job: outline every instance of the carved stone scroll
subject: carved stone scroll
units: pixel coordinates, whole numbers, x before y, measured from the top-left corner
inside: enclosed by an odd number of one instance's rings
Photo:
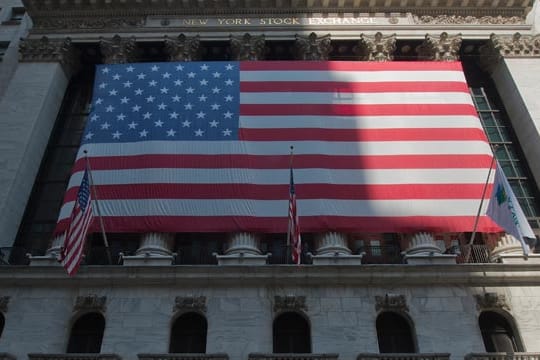
[[[200,56],[200,39],[198,35],[193,37],[187,37],[183,34],[181,34],[176,38],[172,39],[165,36],[165,47],[166,51],[169,56],[169,61],[194,61],[199,60]]]
[[[305,37],[305,36],[296,35],[296,41],[295,46],[296,58],[299,60],[328,60],[329,53],[331,52],[331,39],[330,34],[325,35],[319,38],[316,33],[312,32],[309,36]]]
[[[400,294],[391,294],[389,293],[384,296],[375,296],[376,303],[375,304],[376,311],[395,311],[404,313],[409,311],[406,301],[405,296]]]
[[[108,40],[108,39],[101,38],[99,43],[103,59],[104,64],[119,64],[131,62],[135,61],[136,49],[136,42],[134,37],[126,39],[121,38],[119,35],[115,35],[112,39]]]
[[[79,61],[79,51],[74,47],[70,38],[60,39],[50,39],[44,35],[41,39],[22,39],[19,46],[20,60],[22,62],[59,62],[68,76],[70,76],[78,69]]]
[[[459,53],[462,41],[461,33],[450,37],[445,31],[438,37],[426,34],[424,42],[417,48],[417,51],[420,59],[424,60],[447,61],[455,61],[459,60]]]
[[[286,296],[275,296],[274,301],[274,312],[279,313],[277,312],[292,311],[307,311],[306,299],[305,296],[300,296],[288,295]]]
[[[89,311],[94,311],[105,312],[106,308],[106,300],[107,300],[106,296],[89,295],[85,296],[78,296],[75,303],[74,307],[74,311],[82,311],[80,310]]]
[[[205,313],[207,309],[206,302],[206,296],[200,296],[194,297],[195,296],[184,297],[179,296],[175,298],[175,304],[173,307],[173,312],[181,312],[196,311],[200,312]]]
[[[489,292],[482,294],[476,294],[475,297],[477,304],[477,310],[501,309],[508,311],[510,311],[510,307],[508,303],[504,294],[499,294],[491,292]]]
[[[10,298],[9,296],[0,296],[0,313],[4,313],[7,312],[8,308],[8,305]]]
[[[235,60],[264,60],[265,44],[265,39],[264,35],[257,36],[253,36],[247,33],[240,37],[236,36],[230,36],[232,59]]]
[[[359,56],[360,60],[369,61],[389,61],[393,60],[396,47],[395,43],[396,41],[396,35],[384,36],[381,32],[377,32],[374,36],[367,36],[362,34],[360,40],[354,50],[355,54]]]

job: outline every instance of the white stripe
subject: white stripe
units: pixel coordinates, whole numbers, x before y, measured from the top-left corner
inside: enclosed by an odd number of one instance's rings
[[[457,70],[455,71],[448,70],[444,71],[415,71],[411,70],[397,71],[338,71],[334,70],[324,71],[304,71],[296,70],[292,71],[274,70],[270,71],[265,70],[261,71],[240,71],[240,82],[258,82],[262,81],[275,82],[283,81],[294,82],[318,82],[322,81],[343,82],[374,82],[378,83],[385,82],[426,82],[438,82],[445,81],[466,82],[463,72]]]
[[[104,200],[100,202],[102,216],[195,216],[229,216],[284,217],[288,207],[288,199],[278,200],[237,200],[233,199],[217,200],[182,200],[147,199],[143,200]],[[470,216],[478,206],[478,200],[444,200],[440,199],[430,200],[343,200],[327,199],[305,200],[297,199],[298,216],[395,216],[399,217],[408,216]],[[60,220],[66,217],[66,207],[74,204],[68,203],[61,209]]]
[[[466,128],[483,129],[480,120],[475,116],[430,116],[356,116],[352,117],[344,116],[240,116],[240,128],[265,129],[271,129],[290,128],[292,123],[297,128],[317,128],[340,129],[384,129],[415,128]]]
[[[81,147],[77,157],[81,158],[85,156],[84,151],[88,151],[89,157],[104,156],[118,156],[171,154],[216,155],[232,154],[251,155],[288,155],[290,146],[294,146],[295,155],[351,155],[355,156],[382,155],[424,155],[431,154],[452,155],[475,154],[492,154],[489,144],[483,141],[403,141],[369,142],[337,142],[315,141],[259,141],[255,142],[241,141],[147,141],[143,142],[111,144],[105,143],[86,144]]]
[[[92,171],[94,185],[151,184],[158,184],[162,183],[173,184],[238,184],[279,185],[288,184],[289,169],[178,169],[157,169],[100,170]],[[329,169],[295,169],[295,184],[353,184],[357,185],[370,184],[376,185],[387,184],[484,184],[488,171],[487,169],[379,169],[375,170]],[[70,180],[68,188],[79,186],[84,170],[74,174]]]
[[[240,104],[357,104],[364,105],[393,104],[464,104],[473,105],[470,94],[461,92],[434,92],[422,93],[418,92],[412,93],[403,92],[397,93],[388,92],[380,93],[351,93],[345,92],[341,93],[321,92],[248,92],[240,94]]]

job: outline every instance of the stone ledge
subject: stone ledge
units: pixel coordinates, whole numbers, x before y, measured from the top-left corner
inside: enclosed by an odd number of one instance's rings
[[[250,353],[248,356],[248,360],[333,360],[337,359],[339,355],[334,353],[323,353],[325,354],[307,353],[302,354],[300,353],[278,353],[280,354],[272,353]]]
[[[139,360],[228,360],[229,358],[228,354],[223,353],[205,354],[181,353],[182,354],[176,353],[169,353],[167,354],[137,354]]]
[[[451,357],[449,353],[388,353],[384,354],[370,353],[362,353],[358,355],[357,360],[447,360]]]
[[[121,357],[115,354],[100,354],[78,353],[55,354],[41,353],[31,353],[27,355],[29,360],[121,360]]]

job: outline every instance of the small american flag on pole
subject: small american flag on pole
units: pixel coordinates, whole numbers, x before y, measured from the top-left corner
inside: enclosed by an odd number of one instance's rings
[[[291,164],[290,173],[289,202],[289,208],[288,217],[289,221],[288,232],[288,239],[291,246],[292,252],[292,259],[295,264],[300,264],[301,260],[301,252],[302,248],[298,217],[297,210],[295,189],[292,165]]]
[[[91,197],[89,177],[89,170],[87,165],[77,195],[68,226],[64,243],[59,260],[66,270],[69,276],[75,275],[79,267],[81,261],[87,233],[93,218],[93,213],[91,203]]]

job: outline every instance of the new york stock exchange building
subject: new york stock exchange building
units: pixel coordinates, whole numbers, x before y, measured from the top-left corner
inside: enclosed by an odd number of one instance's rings
[[[540,45],[540,2],[531,0],[0,0],[0,359],[63,360],[107,359],[174,360],[334,360],[475,360],[540,359]],[[512,212],[511,225],[521,231],[517,235],[488,214],[503,205]],[[69,255],[69,241],[78,241],[76,251]]]

